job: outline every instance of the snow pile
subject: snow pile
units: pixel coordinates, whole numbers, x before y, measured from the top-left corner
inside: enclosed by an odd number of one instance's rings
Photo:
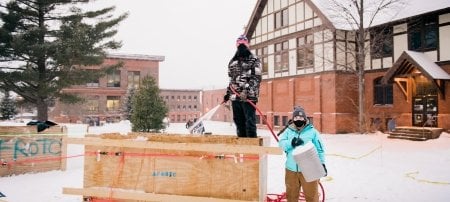
[[[320,182],[324,185],[326,196],[326,201],[346,202],[351,201],[362,201],[366,202],[379,201],[397,201],[420,202],[424,201],[443,202],[450,201],[450,145],[450,134],[446,133],[441,134],[440,138],[426,141],[413,141],[393,139],[388,139],[386,134],[376,133],[377,134],[360,135],[354,134],[336,135],[322,134],[325,149],[328,177],[322,178]],[[12,202],[38,202],[42,201],[55,202],[77,202],[82,201],[81,196],[62,195],[62,187],[83,188],[83,176],[84,162],[82,157],[68,158],[66,171],[55,171],[7,177],[2,177],[0,181],[0,190],[6,197],[0,199]],[[269,155],[268,160],[267,189],[269,193],[281,193],[285,191],[284,180],[284,155]],[[95,127],[88,127],[82,124],[66,124],[70,137],[82,137],[86,131],[95,134],[113,132],[128,133],[132,127],[125,122]],[[235,126],[228,122],[222,122],[204,121],[206,130],[215,134],[235,135],[236,130]],[[184,123],[171,123],[166,133],[189,134]],[[68,157],[83,154],[84,146],[68,144]],[[258,135],[271,139],[270,145],[276,147],[277,143],[273,138],[268,130],[258,129]]]

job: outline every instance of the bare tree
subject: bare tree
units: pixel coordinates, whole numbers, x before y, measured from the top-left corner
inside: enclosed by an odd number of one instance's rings
[[[346,58],[347,62],[343,64],[338,64],[338,69],[352,72],[356,74],[358,79],[358,107],[358,120],[359,132],[364,133],[366,128],[365,111],[365,98],[364,91],[365,87],[364,80],[366,66],[365,61],[373,46],[377,46],[380,44],[374,43],[370,43],[370,31],[372,27],[377,26],[383,23],[391,20],[397,15],[404,4],[404,0],[328,0],[326,5],[321,5],[329,14],[330,19],[337,30],[336,35],[347,33],[353,37],[345,37],[345,45],[343,46],[336,45],[336,50],[344,52],[351,57]],[[375,35],[378,37],[384,37],[381,35]],[[378,40],[372,40],[373,41],[380,41]]]

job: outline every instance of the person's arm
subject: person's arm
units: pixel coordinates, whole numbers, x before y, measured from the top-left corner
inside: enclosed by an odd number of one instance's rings
[[[233,93],[230,88],[230,85],[232,85],[233,81],[232,82],[233,78],[232,68],[231,66],[233,62],[233,60],[231,60],[228,65],[228,77],[229,81],[227,87],[226,94],[224,96],[224,102],[228,101],[230,98],[230,97]]]
[[[249,82],[248,81],[249,86],[248,89],[255,89],[259,88],[260,83],[262,79],[262,75],[261,74],[262,68],[260,60],[258,57],[255,57],[254,59],[252,71],[254,71],[250,77]]]
[[[292,144],[291,145],[293,137],[289,137],[289,131],[287,130],[285,130],[281,135],[278,143],[280,148],[284,149],[282,150],[286,152],[287,152],[293,149]]]
[[[323,143],[321,139],[320,134],[317,130],[313,129],[315,130],[315,134],[313,139],[313,143],[315,146],[317,150],[319,158],[322,164],[325,164],[325,151]]]
[[[318,155],[323,167],[324,171],[325,171],[325,175],[323,176],[327,176],[328,174],[328,173],[325,161],[325,151],[322,140],[321,139],[320,134],[317,130],[313,129],[315,130],[315,134],[313,139],[313,143],[317,149]]]

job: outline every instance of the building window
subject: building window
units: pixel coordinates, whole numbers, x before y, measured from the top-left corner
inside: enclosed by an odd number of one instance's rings
[[[315,66],[314,65],[314,54],[313,43],[314,45],[313,35],[305,35],[307,36],[297,38],[297,69],[302,69]]]
[[[107,101],[106,105],[107,111],[118,111],[120,108],[120,96],[107,96]]]
[[[374,80],[374,104],[377,105],[382,105],[393,104],[393,88],[392,84],[384,84],[381,82],[382,78],[383,77],[379,77]]]
[[[120,87],[120,70],[116,70],[118,71],[114,71],[111,73],[107,74],[107,87]]]
[[[275,13],[274,18],[274,28],[277,29],[284,27],[288,25],[288,9],[284,9],[280,11]]]
[[[371,54],[372,58],[374,58],[391,57],[393,52],[393,31],[392,27],[387,27],[385,28],[375,29],[371,31]]]
[[[88,112],[91,113],[95,113],[99,111],[99,101],[94,99],[90,100],[87,100],[86,107]]]
[[[288,116],[282,116],[282,125],[284,126],[288,125]]]
[[[437,17],[428,17],[418,18],[411,21],[413,22],[408,23],[408,40],[409,50],[415,50],[424,51],[433,50],[437,49],[438,39],[438,22]]]
[[[140,72],[138,71],[129,71],[128,74],[128,88],[131,88],[138,89],[140,84]]]
[[[261,119],[260,115],[256,115],[256,119],[255,122],[256,124],[260,124],[261,123]]]
[[[263,74],[267,74],[268,72],[268,48],[267,46],[260,49],[257,49],[256,52],[257,56],[260,58],[262,66],[262,72]]]
[[[277,115],[275,115],[273,121],[274,126],[279,126],[280,121],[279,118],[281,118]]]
[[[284,71],[288,70],[289,64],[289,55],[288,51],[289,47],[288,41],[286,41],[284,42],[275,44],[275,71],[277,72]]]

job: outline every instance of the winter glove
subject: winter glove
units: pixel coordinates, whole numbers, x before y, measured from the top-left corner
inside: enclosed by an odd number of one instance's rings
[[[230,94],[225,94],[223,98],[223,101],[224,103],[230,100]]]
[[[294,147],[294,148],[304,143],[302,139],[300,138],[294,137],[291,142],[292,147]]]
[[[327,169],[325,164],[322,164],[325,172],[324,178],[325,177],[327,176]]]

